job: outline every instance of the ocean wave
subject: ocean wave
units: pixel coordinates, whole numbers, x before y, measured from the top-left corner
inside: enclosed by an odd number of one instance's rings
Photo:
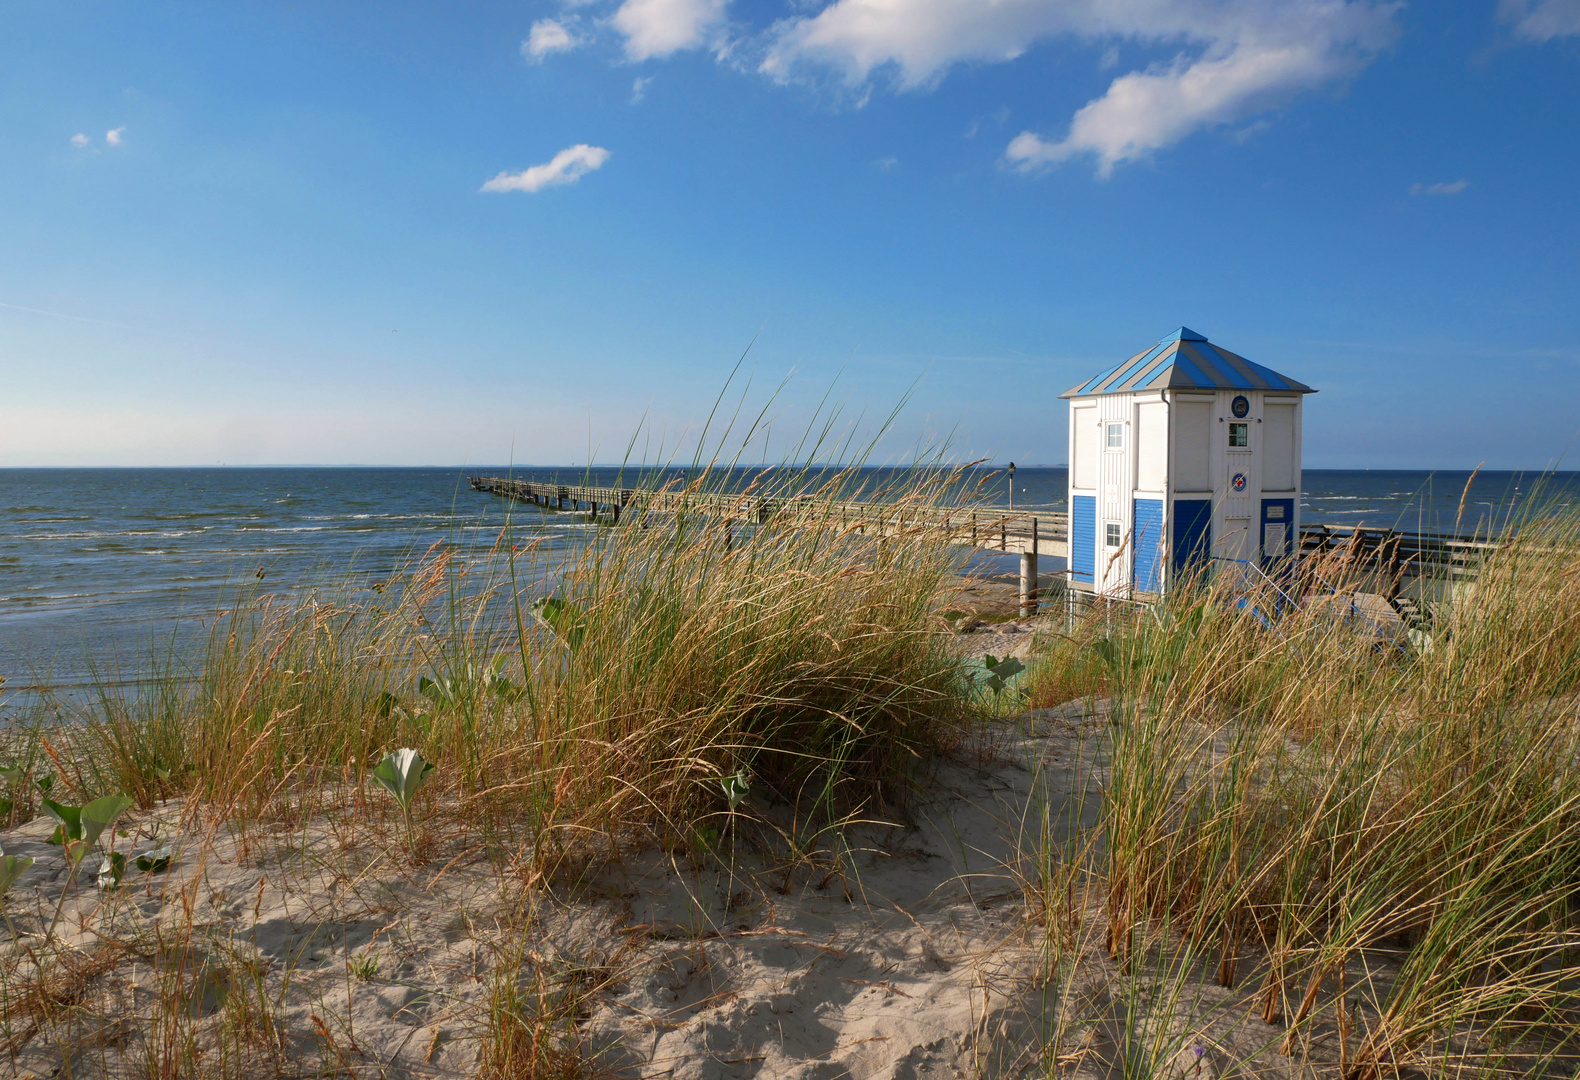
[[[329,526],[260,526],[250,527],[239,528],[237,532],[282,532],[289,533],[329,531]]]

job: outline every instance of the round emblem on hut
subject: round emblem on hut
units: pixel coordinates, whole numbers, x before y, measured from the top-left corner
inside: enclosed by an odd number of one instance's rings
[[[1232,479],[1232,487],[1237,492],[1245,490],[1247,482],[1247,476],[1243,473],[1236,473]]]
[[[1243,395],[1238,395],[1232,400],[1231,407],[1233,415],[1237,418],[1243,418],[1247,416],[1249,411],[1249,403],[1247,397]]]

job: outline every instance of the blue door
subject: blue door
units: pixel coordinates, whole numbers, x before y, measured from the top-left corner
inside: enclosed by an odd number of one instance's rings
[[[1163,549],[1163,500],[1135,499],[1134,504],[1133,530],[1134,562],[1133,586],[1137,592],[1155,593],[1162,591]]]
[[[1290,558],[1294,550],[1294,499],[1264,499],[1262,503],[1260,533],[1260,549],[1263,563]]]
[[[1172,569],[1176,575],[1186,572],[1194,564],[1204,564],[1211,554],[1211,500],[1184,500],[1176,499],[1173,504]]]
[[[1094,583],[1096,556],[1095,546],[1096,530],[1095,496],[1072,496],[1071,501],[1069,563],[1073,580]]]

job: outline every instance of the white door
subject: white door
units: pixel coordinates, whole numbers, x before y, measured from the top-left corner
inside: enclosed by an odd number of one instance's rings
[[[1222,533],[1214,538],[1214,555],[1222,558],[1240,560],[1255,559],[1255,541],[1251,534],[1251,519],[1247,517],[1229,517],[1224,519]]]
[[[1099,522],[1097,577],[1101,583],[1100,591],[1104,593],[1123,593],[1130,581],[1129,569],[1133,559],[1130,531],[1125,523],[1110,518]]]

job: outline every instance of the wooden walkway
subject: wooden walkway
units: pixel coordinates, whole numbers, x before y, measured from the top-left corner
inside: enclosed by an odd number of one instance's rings
[[[765,523],[771,518],[789,514],[799,523],[819,522],[881,535],[921,530],[938,533],[945,542],[1013,554],[1067,557],[1067,514],[1042,512],[1034,516],[980,509],[922,508],[893,503],[851,501],[834,503],[814,498],[783,498],[753,494],[716,494],[669,488],[658,490],[594,487],[544,483],[497,476],[469,477],[472,489],[551,508],[588,513],[590,521],[602,516],[614,523],[630,512],[673,513],[687,509],[746,523]]]
[[[1022,611],[1035,611],[1040,590],[1039,555],[1068,558],[1068,516],[1052,511],[1029,515],[985,508],[917,507],[878,501],[830,502],[815,498],[787,498],[748,493],[704,493],[674,486],[657,490],[553,484],[498,476],[473,476],[468,478],[473,489],[558,510],[587,513],[589,521],[619,521],[624,514],[698,512],[744,523],[761,523],[790,514],[797,524],[831,526],[879,535],[933,533],[943,542],[1020,556]],[[1497,541],[1478,537],[1411,532],[1382,528],[1304,525],[1300,534],[1299,559],[1307,574],[1328,575],[1387,600],[1408,621],[1411,603],[1425,611],[1428,601],[1418,588],[1415,600],[1401,594],[1425,578],[1448,587],[1475,577],[1480,563],[1500,546]]]

